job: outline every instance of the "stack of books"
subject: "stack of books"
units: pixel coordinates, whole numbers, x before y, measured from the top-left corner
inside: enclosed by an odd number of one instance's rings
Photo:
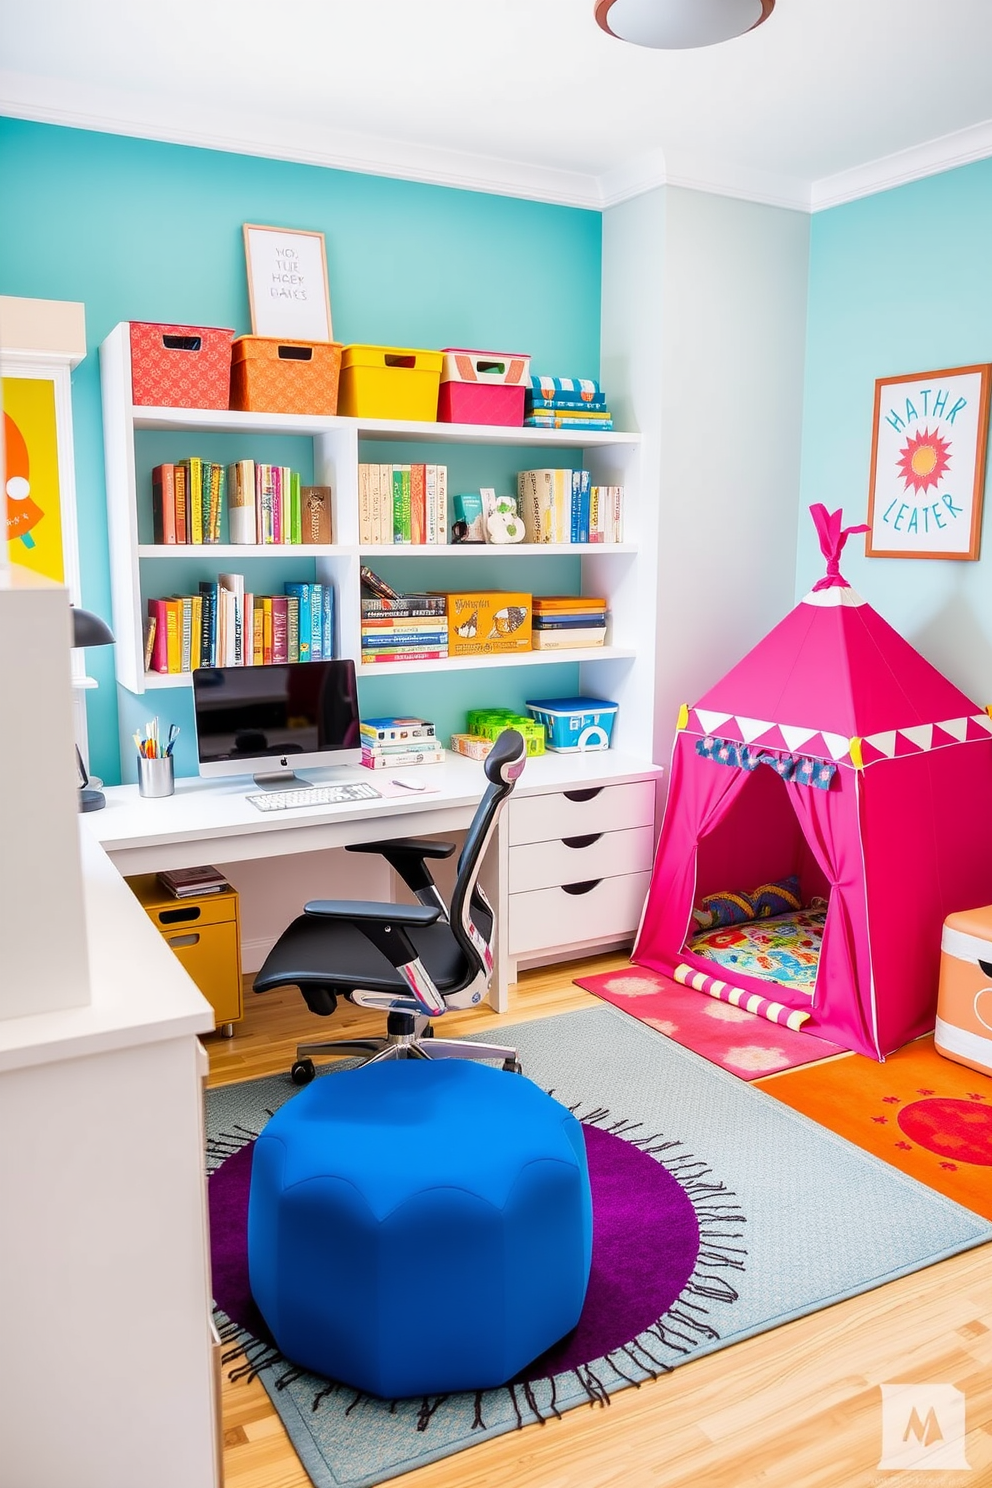
[[[518,472],[518,509],[524,524],[526,542],[541,544],[620,543],[623,539],[624,487],[593,486],[589,471],[552,468],[542,468]]]
[[[332,659],[334,655],[335,590],[328,584],[285,582],[282,595],[264,596],[247,593],[243,574],[221,574],[215,582],[201,581],[198,594],[149,600],[145,634],[145,671],[185,674],[200,667],[253,666]]]
[[[207,865],[192,868],[162,871],[157,874],[157,879],[161,886],[176,898],[198,897],[227,890],[229,885],[223,874],[215,867]]]
[[[331,544],[331,488],[322,486],[302,486],[300,473],[286,467],[240,460],[225,467],[193,456],[180,462],[157,465],[152,472],[153,541],[158,545],[218,543],[222,541],[222,518],[227,511],[228,542],[239,545],[282,544]]]
[[[443,762],[444,753],[437,740],[434,723],[419,717],[384,717],[365,720],[360,723],[362,750],[362,764],[370,769],[407,767],[413,765]]]
[[[443,544],[448,543],[447,466],[431,464],[407,464],[385,465],[361,463],[359,467],[359,543],[369,546]]]
[[[361,626],[361,660],[363,664],[447,659],[448,653],[447,600],[443,594],[399,594],[370,570],[362,567]]]
[[[582,596],[534,596],[533,601],[532,648],[550,650],[599,647],[605,644],[607,621],[607,599]]]
[[[611,414],[598,382],[586,379],[532,376],[531,385],[526,394],[524,425],[528,427],[590,429],[611,430],[613,426]]]

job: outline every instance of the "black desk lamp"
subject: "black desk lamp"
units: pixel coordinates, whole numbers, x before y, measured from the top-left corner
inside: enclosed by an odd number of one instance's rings
[[[114,643],[114,636],[108,625],[94,613],[71,606],[73,633],[72,644],[74,648],[105,645]],[[89,812],[104,808],[106,804],[104,793],[94,788],[89,788],[89,778],[77,744],[76,752],[79,781],[79,811]]]

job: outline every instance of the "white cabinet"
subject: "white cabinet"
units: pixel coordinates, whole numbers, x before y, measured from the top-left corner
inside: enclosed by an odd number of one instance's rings
[[[190,686],[190,676],[144,673],[142,635],[148,599],[174,593],[182,570],[194,561],[205,574],[233,569],[271,585],[273,565],[284,564],[286,577],[334,584],[337,599],[339,655],[360,656],[360,564],[402,563],[402,588],[439,587],[437,560],[443,561],[443,587],[469,590],[485,570],[486,586],[539,591],[547,586],[527,578],[531,562],[567,555],[578,561],[576,592],[605,596],[609,604],[608,644],[604,648],[358,666],[359,678],[433,672],[451,675],[454,689],[459,671],[511,667],[538,670],[521,678],[520,697],[547,694],[540,681],[541,668],[571,662],[579,665],[579,691],[619,702],[614,745],[645,758],[650,750],[654,667],[655,561],[653,537],[642,555],[641,533],[654,534],[654,518],[639,508],[640,435],[614,432],[580,432],[133,406],[128,326],[119,324],[100,347],[115,651],[118,682],[131,692]],[[587,467],[599,483],[625,486],[624,543],[610,545],[418,546],[369,547],[358,542],[358,467],[360,459],[448,461],[475,471],[487,485],[487,449],[499,470],[558,464]],[[295,440],[315,483],[331,486],[334,544],[322,547],[211,544],[158,546],[152,542],[150,464],[211,448],[205,457],[225,462],[250,455],[288,464],[286,440]],[[172,445],[176,453],[161,454],[164,437],[190,436]],[[281,455],[263,453],[266,444],[282,449]]]
[[[501,905],[504,916],[508,979],[514,981],[520,968],[630,942],[637,929],[650,878],[654,848],[657,785],[660,771],[637,773],[610,751],[600,756],[586,756],[582,779],[576,762],[576,785],[545,789],[535,788],[515,794],[508,804],[505,828],[504,889]],[[559,776],[570,757],[560,757]],[[593,759],[599,768],[591,779]]]

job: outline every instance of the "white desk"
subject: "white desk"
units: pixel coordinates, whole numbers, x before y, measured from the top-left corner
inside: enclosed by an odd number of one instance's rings
[[[255,788],[247,776],[213,780],[186,779],[178,780],[174,796],[161,799],[142,799],[135,785],[108,789],[106,810],[83,817],[83,830],[105,851],[120,872],[127,875],[210,862],[228,864],[301,854],[399,835],[450,835],[466,830],[487,783],[482,764],[448,753],[443,764],[396,771],[396,776],[431,787],[423,794],[399,791],[387,784],[394,772],[370,772],[361,768],[306,773],[316,784],[322,780],[362,780],[394,793],[380,799],[261,813],[244,798]],[[661,780],[659,767],[607,751],[582,755],[549,754],[528,761],[509,804],[515,808],[532,798],[554,799],[566,791],[601,791],[606,788]],[[496,970],[492,1000],[498,1011],[506,1010],[506,986],[517,964],[509,953],[504,927],[510,883],[508,813],[503,812],[496,848],[485,865],[483,881],[498,912]],[[300,894],[300,903],[318,894],[312,889]]]

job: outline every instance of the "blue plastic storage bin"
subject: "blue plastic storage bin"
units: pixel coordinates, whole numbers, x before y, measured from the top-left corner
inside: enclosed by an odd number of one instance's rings
[[[552,752],[588,752],[608,749],[618,704],[607,700],[579,696],[568,698],[527,701],[526,705],[535,718],[545,726],[548,738],[546,747]]]

